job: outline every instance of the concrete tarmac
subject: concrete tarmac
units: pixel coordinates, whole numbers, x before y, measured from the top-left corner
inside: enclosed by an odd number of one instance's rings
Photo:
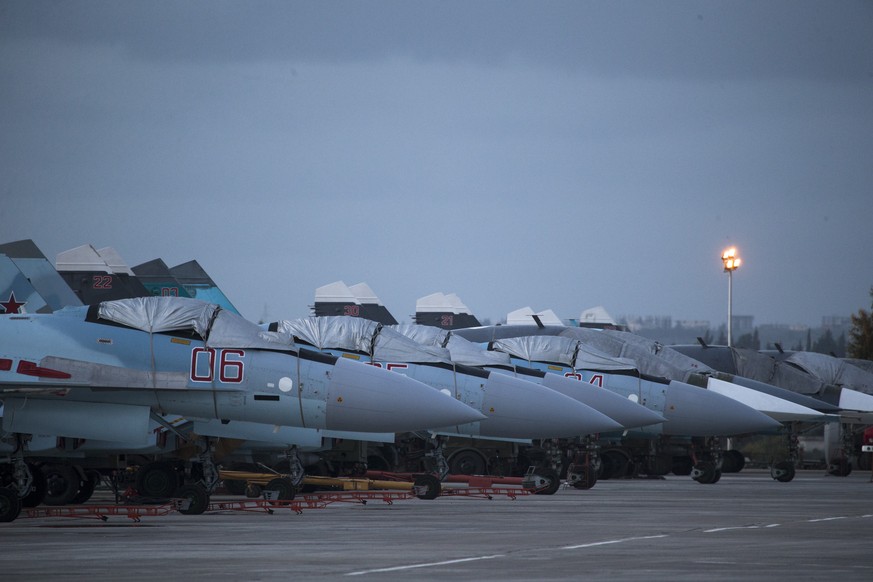
[[[592,490],[563,489],[553,496],[533,495],[510,499],[440,498],[432,501],[402,500],[390,505],[374,500],[365,505],[340,503],[298,514],[285,510],[274,514],[234,512],[143,517],[140,524],[120,515],[106,521],[82,518],[22,518],[0,526],[0,577],[4,582],[43,580],[355,580],[610,580],[732,581],[737,580],[873,580],[873,484],[868,473],[856,472],[845,478],[827,476],[823,472],[801,471],[791,483],[777,483],[765,471],[749,471],[725,476],[715,485],[701,485],[686,477],[669,476],[662,480],[599,481]]]

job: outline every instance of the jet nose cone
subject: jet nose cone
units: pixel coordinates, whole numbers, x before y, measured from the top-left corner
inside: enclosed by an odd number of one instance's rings
[[[613,419],[625,428],[635,428],[665,422],[665,418],[656,412],[606,389],[573,379],[560,376],[556,374],[547,374],[543,379],[543,385],[549,388],[585,404]]]
[[[325,428],[337,430],[372,432],[399,432],[425,429],[431,427],[469,423],[486,418],[483,414],[456,400],[451,396],[401,374],[339,358],[331,374],[326,405]]]
[[[488,418],[480,423],[480,435],[485,436],[512,438],[549,438],[566,437],[621,430],[621,426],[611,418],[580,402],[535,383],[497,373],[491,373],[485,386],[483,409]]]
[[[664,416],[669,420],[664,425],[664,434],[691,436],[724,436],[767,431],[780,428],[781,424],[768,416],[746,405],[711,391],[680,382],[671,381],[665,392]]]

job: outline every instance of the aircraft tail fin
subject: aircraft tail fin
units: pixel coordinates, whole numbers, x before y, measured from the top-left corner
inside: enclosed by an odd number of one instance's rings
[[[315,316],[344,316],[359,317],[388,325],[397,325],[397,321],[381,303],[372,290],[366,283],[359,283],[350,287],[342,281],[337,281],[317,288],[315,292],[315,302],[312,308]]]
[[[52,309],[17,266],[13,260],[4,254],[0,254],[0,316],[24,313],[49,313]]]
[[[33,313],[42,313],[54,311],[70,305],[81,305],[81,301],[69,287],[50,262],[32,240],[28,239],[0,245],[0,251],[12,265],[6,264],[3,268],[3,274],[0,280],[0,301],[7,300],[11,309],[13,303],[10,295],[14,290],[17,300],[25,300],[26,307],[16,307],[17,310]]]
[[[213,280],[196,260],[192,260],[169,269],[170,274],[183,286],[191,297],[211,303],[218,304],[223,308],[239,314],[239,312]]]
[[[414,318],[416,323],[448,329],[455,329],[480,326],[481,323],[455,293],[445,294],[438,292],[420,298],[416,302],[416,312]]]
[[[58,273],[83,304],[91,305],[104,301],[135,297],[146,297],[152,295],[134,276],[122,271],[116,273],[99,252],[90,243],[59,253],[56,258],[56,268]],[[113,256],[112,263],[116,262]]]
[[[160,257],[152,260],[133,267],[132,269],[137,278],[150,293],[152,295],[159,296],[192,297],[185,288],[172,274],[166,263]]]

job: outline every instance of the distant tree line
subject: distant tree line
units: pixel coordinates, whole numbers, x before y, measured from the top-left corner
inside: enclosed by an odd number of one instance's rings
[[[805,346],[798,341],[796,345],[790,346],[781,346],[785,349],[795,351],[808,351],[832,355],[836,357],[844,357],[873,360],[873,312],[861,308],[857,313],[851,316],[852,327],[849,332],[848,341],[844,333],[835,339],[831,329],[826,329],[823,334],[813,342],[811,332],[808,332]],[[734,343],[734,347],[756,350],[762,349],[757,328],[753,332],[741,335]],[[719,345],[726,345],[726,338],[722,327],[715,343]],[[705,338],[708,343],[712,338],[708,331]],[[776,349],[774,345],[767,345],[765,349]],[[873,286],[869,292],[873,299]],[[873,300],[870,307],[873,309]]]
[[[873,360],[873,314],[865,309],[860,309],[857,314],[851,315],[852,326],[849,341],[847,347],[847,353],[848,357],[862,359]],[[870,294],[873,299],[873,287],[871,287]],[[871,307],[873,307],[873,301],[871,301]]]

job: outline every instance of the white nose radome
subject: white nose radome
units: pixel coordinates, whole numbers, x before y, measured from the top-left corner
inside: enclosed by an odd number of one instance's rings
[[[375,432],[399,432],[421,430],[431,427],[468,423],[486,418],[482,414],[450,396],[427,385],[397,373],[338,357],[331,375],[326,404],[325,428],[337,430]]]

